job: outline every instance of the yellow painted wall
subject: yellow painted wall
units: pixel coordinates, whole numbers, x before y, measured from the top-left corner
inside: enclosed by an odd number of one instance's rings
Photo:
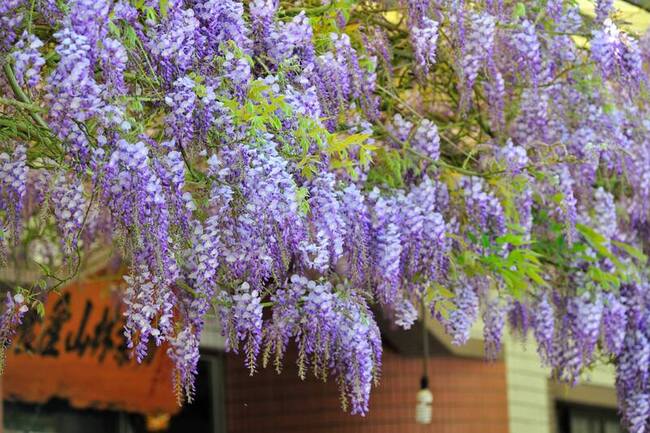
[[[529,339],[526,344],[512,337],[508,337],[504,350],[504,358],[506,365],[506,375],[508,394],[508,401],[510,433],[553,433],[557,430],[554,410],[556,399],[549,385],[550,379],[550,370],[541,366],[540,360],[536,352],[534,340]],[[608,388],[613,395],[614,383],[614,373],[612,367],[603,365],[584,375],[579,384]]]
[[[650,13],[647,11],[632,4],[619,0],[615,0],[614,5],[617,12],[614,17],[618,21],[625,23],[624,27],[629,31],[638,35],[644,33],[650,26]],[[577,0],[578,5],[583,13],[591,17],[595,17],[594,8],[594,2],[591,0]]]

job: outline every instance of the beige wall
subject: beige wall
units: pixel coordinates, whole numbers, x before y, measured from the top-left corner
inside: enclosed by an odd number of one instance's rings
[[[534,341],[530,340],[525,344],[519,340],[509,337],[505,347],[504,359],[506,364],[506,377],[508,397],[509,423],[510,433],[552,433],[556,432],[555,407],[555,402],[559,400],[605,407],[615,407],[616,403],[614,387],[614,374],[611,366],[599,366],[584,376],[578,385],[574,387],[557,383],[551,379],[549,369],[541,367],[540,360],[536,352]]]

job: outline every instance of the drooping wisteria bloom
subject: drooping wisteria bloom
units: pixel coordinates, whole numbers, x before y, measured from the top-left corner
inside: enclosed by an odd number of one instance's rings
[[[508,322],[512,331],[518,333],[522,340],[522,341],[526,341],[529,331],[533,325],[534,318],[532,315],[532,308],[525,300],[515,300],[509,305],[508,312]]]
[[[135,357],[140,363],[147,355],[147,345],[152,338],[158,346],[170,336],[172,327],[174,296],[170,289],[155,275],[150,272],[143,264],[138,269],[133,269],[131,275],[123,276],[127,286],[124,297],[124,302],[126,309],[124,314],[126,319],[124,331],[129,349],[133,351]]]
[[[99,56],[102,66],[102,70],[105,82],[109,83],[115,93],[120,94],[125,92],[124,72],[127,66],[128,57],[127,52],[123,45],[117,40],[110,38],[106,38],[102,41],[102,45]]]
[[[286,23],[278,23],[276,27],[271,27],[271,31],[266,43],[272,59],[278,64],[294,59],[304,66],[312,65],[315,59],[315,50],[313,44],[313,31],[308,18],[303,11]]]
[[[498,148],[497,153],[497,159],[505,165],[507,171],[513,175],[520,174],[525,169],[529,162],[529,159],[525,147],[514,145],[510,139],[505,146]]]
[[[27,85],[30,87],[35,87],[41,79],[40,74],[41,69],[45,63],[45,60],[41,54],[39,49],[43,46],[43,42],[35,35],[24,32],[21,37],[15,45],[15,50],[12,54],[15,63],[14,65],[16,78],[20,84]]]
[[[361,285],[366,284],[369,276],[371,262],[370,261],[371,222],[367,199],[355,184],[350,184],[341,193],[340,198],[341,210],[340,212],[344,229],[343,248],[345,260],[347,263],[347,274],[350,279],[357,284]]]
[[[600,333],[600,328],[603,312],[603,304],[602,295],[598,292],[594,294],[585,291],[585,293],[569,300],[567,304],[567,313],[570,323],[572,332],[576,342],[576,346],[584,360],[590,359],[592,354],[595,349]]]
[[[468,216],[475,225],[474,229],[476,234],[490,233],[497,236],[502,235],[506,230],[504,213],[503,208],[497,197],[493,193],[489,191],[488,186],[482,178],[474,177],[464,177],[461,181],[460,187],[461,187],[465,198]]]
[[[10,237],[16,243],[19,239],[22,224],[21,215],[23,209],[26,192],[28,171],[26,154],[27,148],[21,144],[16,144],[12,154],[0,152],[0,226],[6,228],[6,236]],[[2,213],[6,214],[2,219]]]
[[[561,201],[556,206],[554,212],[560,220],[564,222],[566,228],[567,240],[571,243],[575,237],[575,225],[577,221],[577,213],[576,206],[577,202],[573,190],[574,181],[567,167],[563,165],[559,167],[556,180],[558,181],[557,189],[560,194]]]
[[[613,0],[596,0],[595,4],[596,18],[596,22],[603,23],[607,19],[608,19],[613,9]]]
[[[60,237],[63,243],[63,250],[65,255],[72,255],[77,249],[87,210],[86,200],[84,196],[83,186],[77,179],[69,179],[62,175],[55,183],[52,193],[52,205],[56,219]]]
[[[602,332],[605,345],[608,351],[614,355],[620,354],[625,336],[625,330],[627,327],[627,319],[625,306],[621,302],[613,293],[604,293],[604,307],[602,315]]]
[[[8,0],[0,4],[0,30],[4,36],[0,40],[0,47],[5,49],[11,46],[14,42],[17,36],[17,31],[19,27],[23,22],[24,14],[25,13],[18,8],[27,4],[26,0]]]
[[[387,128],[391,133],[393,137],[402,142],[403,142],[408,138],[413,127],[413,122],[405,118],[399,113],[398,113],[393,117],[392,122],[387,125]],[[427,124],[422,125],[427,129],[427,132],[433,128],[426,128],[430,125]],[[400,143],[394,143],[399,147],[400,147]]]
[[[408,299],[404,298],[398,305],[395,314],[395,324],[406,330],[410,329],[417,319],[418,315],[417,309],[413,305]]]
[[[244,21],[244,8],[242,2],[235,0],[210,0],[200,3],[193,9],[188,9],[188,11],[196,11],[196,17],[200,23],[200,28],[197,30],[205,41],[207,53],[212,55],[219,52],[222,44],[232,41],[237,46],[244,50],[248,50],[250,47],[249,30]]]
[[[547,295],[543,294],[541,298],[536,305],[536,313],[533,319],[533,330],[534,336],[538,344],[538,352],[543,363],[549,365],[551,362],[553,342],[554,341],[555,323],[554,312]]]
[[[71,23],[71,27],[74,32],[85,37],[89,44],[92,60],[95,60],[98,42],[104,38],[107,32],[107,20],[112,6],[108,0],[72,0],[70,4],[69,18]]]
[[[438,320],[441,320],[445,328],[452,338],[452,342],[457,345],[461,345],[465,343],[469,340],[471,328],[478,316],[479,310],[479,298],[475,288],[470,280],[462,279],[456,284],[454,303],[456,308],[449,313],[449,317],[445,318],[440,314],[437,315]]]
[[[483,322],[484,324],[483,333],[485,348],[485,355],[488,360],[495,360],[498,356],[501,350],[502,344],[502,339],[505,323],[505,318],[507,310],[497,297],[487,302],[483,314]]]
[[[530,20],[523,20],[520,24],[520,30],[516,32],[513,38],[513,48],[517,50],[518,55],[517,60],[522,72],[528,75],[530,80],[535,83],[541,82],[541,75],[543,71],[542,56],[541,47],[535,26]]]
[[[168,81],[173,81],[177,76],[185,73],[193,64],[197,50],[196,38],[199,31],[200,24],[193,9],[185,9],[177,7],[171,9],[166,18],[156,26],[150,29],[151,34],[148,40],[149,49],[154,58],[158,63],[161,75]]]
[[[628,397],[623,403],[623,415],[629,426],[631,433],[645,433],[647,430],[647,419],[650,412],[650,404],[648,394],[641,392],[639,392]]]
[[[313,231],[313,245],[308,246],[308,254],[313,257],[313,268],[323,273],[337,262],[344,252],[343,248],[345,232],[345,227],[338,196],[335,186],[335,176],[327,175],[313,179],[310,186],[310,225]]]
[[[484,86],[489,106],[489,114],[491,127],[496,130],[501,130],[505,125],[505,100],[506,96],[505,85],[505,81],[502,74],[493,63],[488,63],[490,79],[485,81]]]
[[[372,249],[373,253],[371,257],[373,268],[373,278],[378,299],[383,303],[389,305],[395,301],[400,284],[401,276],[400,258],[402,253],[402,249],[400,229],[400,216],[395,201],[380,196],[378,191],[374,191],[370,197],[374,202],[371,227],[372,231]]]
[[[257,358],[261,347],[262,339],[262,310],[261,299],[258,291],[252,289],[248,283],[242,283],[233,296],[233,318],[237,339],[243,343],[247,366],[251,372],[255,371]]]
[[[593,31],[590,47],[591,47],[591,58],[599,67],[604,78],[616,77],[622,81],[632,83],[637,83],[643,77],[642,68],[642,61],[637,42],[619,29],[610,19],[606,19],[602,27]]]
[[[174,134],[182,145],[186,145],[191,141],[195,134],[194,113],[197,107],[197,102],[198,98],[195,91],[196,82],[191,78],[186,76],[176,80],[172,86],[172,90],[165,99],[166,104],[170,107],[171,111],[168,117],[168,126],[174,130]]]
[[[178,403],[182,404],[183,402],[192,403],[195,390],[195,381],[198,374],[198,364],[200,355],[199,350],[199,340],[196,332],[190,327],[181,330],[174,336],[169,338],[169,346],[167,350],[167,354],[174,363],[174,370],[172,379],[174,383],[175,391]]]
[[[411,282],[419,277],[423,277],[428,281],[435,281],[444,279],[447,268],[447,261],[446,256],[449,249],[449,242],[447,236],[448,228],[442,215],[438,210],[437,195],[441,186],[426,176],[421,183],[410,191],[401,202],[402,234],[401,233],[402,253],[401,260],[404,278],[411,283],[406,283],[411,290],[415,289],[421,294],[425,292],[425,288]]]
[[[349,402],[352,414],[365,415],[369,409],[368,402],[373,381],[379,374],[382,347],[380,333],[376,323],[371,317],[369,309],[361,299],[349,298],[339,298],[339,308],[340,332],[336,349],[340,357],[335,368],[340,372],[342,393],[345,397],[344,403]]]
[[[29,309],[24,296],[22,293],[13,294],[7,291],[5,299],[4,306],[0,320],[0,358],[4,358],[4,352],[9,345],[18,328],[22,324],[22,319]]]
[[[467,32],[467,37],[462,46],[463,47],[460,68],[460,81],[462,94],[467,103],[470,96],[470,91],[473,86],[482,67],[484,67],[492,52],[495,38],[496,22],[495,17],[488,13],[481,13],[477,14],[472,14],[469,22],[469,29]],[[459,26],[464,29],[463,25],[459,22]]]
[[[424,119],[418,126],[416,129],[411,142],[412,148],[427,159],[423,162],[428,165],[432,161],[438,160],[440,153],[440,139],[436,125],[428,119]]]
[[[411,29],[411,33],[414,47],[414,51],[416,63],[423,74],[427,74],[431,65],[435,63],[436,59],[436,51],[438,36],[438,23],[425,16],[422,20],[421,27],[416,26]]]
[[[46,94],[45,98],[50,104],[49,118],[50,124],[58,135],[69,142],[74,153],[82,162],[86,162],[90,156],[90,147],[88,139],[77,123],[87,121],[99,113],[103,103],[100,97],[101,88],[95,80],[91,61],[92,49],[90,42],[86,36],[66,27],[54,34],[58,43],[56,52],[62,57],[53,73],[48,77],[45,88]]]

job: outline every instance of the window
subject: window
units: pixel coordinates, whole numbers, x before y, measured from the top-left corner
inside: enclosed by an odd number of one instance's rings
[[[559,403],[557,407],[558,423],[558,433],[625,433],[620,424],[620,419],[615,409],[597,407],[572,404],[568,403]]]

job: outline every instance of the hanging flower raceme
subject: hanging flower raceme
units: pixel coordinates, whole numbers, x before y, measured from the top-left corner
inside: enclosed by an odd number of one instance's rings
[[[637,42],[621,31],[610,19],[606,19],[603,24],[602,28],[594,30],[591,42],[591,59],[599,66],[604,79],[615,77],[624,82],[635,84],[644,77],[642,70],[642,61]]]
[[[12,155],[4,152],[0,153],[0,226],[3,230],[3,234],[0,243],[1,246],[7,238],[12,238],[14,243],[19,241],[20,231],[22,224],[21,214],[23,209],[26,192],[26,185],[28,172],[26,152],[27,148],[21,144],[15,145]],[[1,216],[4,212],[4,218]]]
[[[34,87],[41,81],[40,73],[41,69],[45,63],[45,59],[42,56],[39,49],[43,46],[43,42],[37,37],[31,34],[25,32],[15,45],[16,50],[12,54],[15,64],[15,71],[16,77],[19,83],[30,87]]]
[[[438,23],[424,16],[422,23],[422,27],[415,27],[411,29],[415,55],[417,64],[423,74],[427,74],[431,65],[435,63],[436,57],[436,48],[438,36]]]
[[[505,220],[503,208],[497,197],[489,191],[488,187],[482,178],[472,177],[466,177],[461,180],[461,186],[466,202],[466,206],[468,210],[468,216],[475,225],[475,233],[478,234],[488,233],[499,236],[505,233]]]
[[[30,310],[23,295],[19,293],[13,295],[7,291],[3,308],[2,317],[0,321],[0,358],[4,359],[6,349],[9,345],[18,328],[22,322],[24,315]]]
[[[52,205],[57,222],[60,237],[63,243],[62,249],[67,256],[71,256],[78,248],[79,237],[87,210],[86,201],[84,195],[83,185],[77,179],[67,179],[65,175],[61,175],[55,183],[52,193]]]

